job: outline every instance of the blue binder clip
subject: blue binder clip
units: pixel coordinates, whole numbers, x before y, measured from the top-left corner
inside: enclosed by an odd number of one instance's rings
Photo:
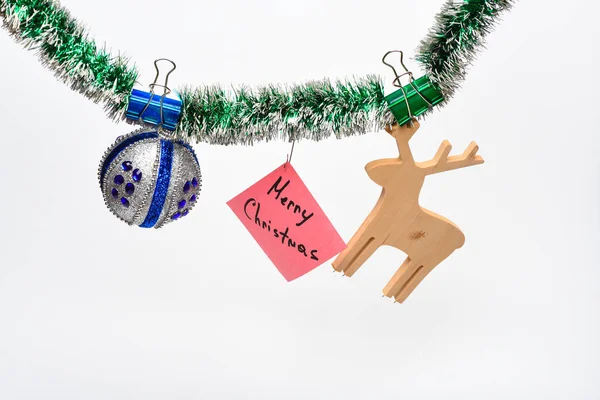
[[[149,85],[151,92],[135,89],[132,90],[126,114],[126,118],[132,121],[141,122],[171,131],[175,130],[180,118],[182,109],[182,101],[178,94],[174,92],[176,99],[165,97],[173,92],[167,85],[170,74],[176,69],[176,64],[172,61],[164,58],[155,60],[156,76],[153,83]],[[160,74],[158,66],[158,61],[166,61],[172,64],[173,68],[167,73],[164,85],[156,83]],[[163,94],[159,95],[154,92],[156,87],[163,87]]]

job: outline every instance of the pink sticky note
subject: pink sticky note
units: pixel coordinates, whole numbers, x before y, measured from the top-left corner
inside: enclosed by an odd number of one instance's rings
[[[319,266],[344,249],[346,245],[290,163],[281,166],[228,202],[228,205],[288,282],[298,278]]]

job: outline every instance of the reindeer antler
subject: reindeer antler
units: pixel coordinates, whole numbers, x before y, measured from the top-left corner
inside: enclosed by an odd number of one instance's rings
[[[472,166],[484,163],[483,157],[477,155],[479,148],[475,142],[471,142],[465,151],[461,155],[448,157],[452,147],[451,145],[446,139],[440,146],[436,154],[432,160],[417,164],[419,167],[424,170],[426,175],[433,174],[456,169]]]
[[[386,126],[385,129],[396,141],[399,152],[400,159],[404,162],[414,163],[414,159],[408,143],[417,130],[421,127],[419,123],[416,119],[412,119],[412,123],[410,123],[400,126],[396,124],[392,126]]]
[[[419,120],[413,119],[411,124],[410,122],[406,124],[401,126],[397,124],[391,125],[387,125],[385,128],[386,131],[398,141],[403,141],[408,142],[414,134],[420,127]]]

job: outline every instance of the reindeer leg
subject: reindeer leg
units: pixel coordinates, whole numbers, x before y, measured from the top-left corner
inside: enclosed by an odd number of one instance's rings
[[[433,269],[435,266],[431,267],[431,266],[420,265],[412,275],[408,277],[403,285],[395,296],[394,296],[397,303],[403,303],[414,290],[422,281]]]
[[[419,260],[413,260],[408,256],[382,291],[386,297],[396,297],[407,285],[411,280],[423,267]]]
[[[409,256],[395,274],[384,289],[384,295],[395,298],[397,302],[402,303],[434,268],[446,259],[457,249],[464,245],[464,234],[450,221],[426,209],[422,209],[423,213],[420,217],[417,225],[425,234],[417,240],[411,238],[410,248],[406,246]],[[409,258],[412,253],[414,259]]]
[[[414,290],[431,271],[438,265],[447,258],[459,247],[454,243],[450,243],[445,249],[438,249],[435,254],[429,256],[417,262],[412,262],[408,256],[405,261],[392,278],[384,289],[384,294],[388,297],[394,297],[397,302],[403,303]]]
[[[381,240],[371,235],[370,236],[368,231],[360,233],[359,232],[352,238],[347,247],[343,252],[339,254],[332,264],[334,269],[339,272],[344,272],[345,275],[352,276],[373,254],[382,244]]]

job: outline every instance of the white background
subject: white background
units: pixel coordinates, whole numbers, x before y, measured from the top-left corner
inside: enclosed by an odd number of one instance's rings
[[[243,148],[196,145],[205,178],[201,204],[187,218],[158,231],[126,226],[106,211],[96,179],[98,163],[106,147],[132,127],[108,121],[100,107],[68,89],[3,32],[0,36],[1,115],[0,203],[0,399],[120,400],[209,399],[593,399],[600,397],[599,343],[600,147],[599,85],[600,27],[596,1],[521,1],[492,35],[455,100],[426,120],[412,144],[417,159],[430,159],[443,139],[449,139],[458,153],[475,139],[486,164],[428,178],[421,199],[422,205],[454,221],[466,233],[466,245],[437,267],[402,305],[381,297],[381,290],[406,256],[391,248],[380,249],[352,279],[331,272],[330,261],[297,281],[286,283],[225,203],[283,162],[290,145],[281,141]],[[443,0],[166,1],[150,0],[67,1],[63,3],[113,50],[124,50],[140,68],[142,84],[152,82],[154,58],[169,57],[179,64],[171,85],[260,84],[379,74],[391,79],[390,71],[379,62],[385,51],[400,48],[412,56]],[[395,145],[384,132],[346,139],[297,143],[292,163],[345,240],[349,239],[377,200],[380,189],[363,172],[366,162],[395,155]],[[417,65],[412,60],[408,65],[420,76]]]

